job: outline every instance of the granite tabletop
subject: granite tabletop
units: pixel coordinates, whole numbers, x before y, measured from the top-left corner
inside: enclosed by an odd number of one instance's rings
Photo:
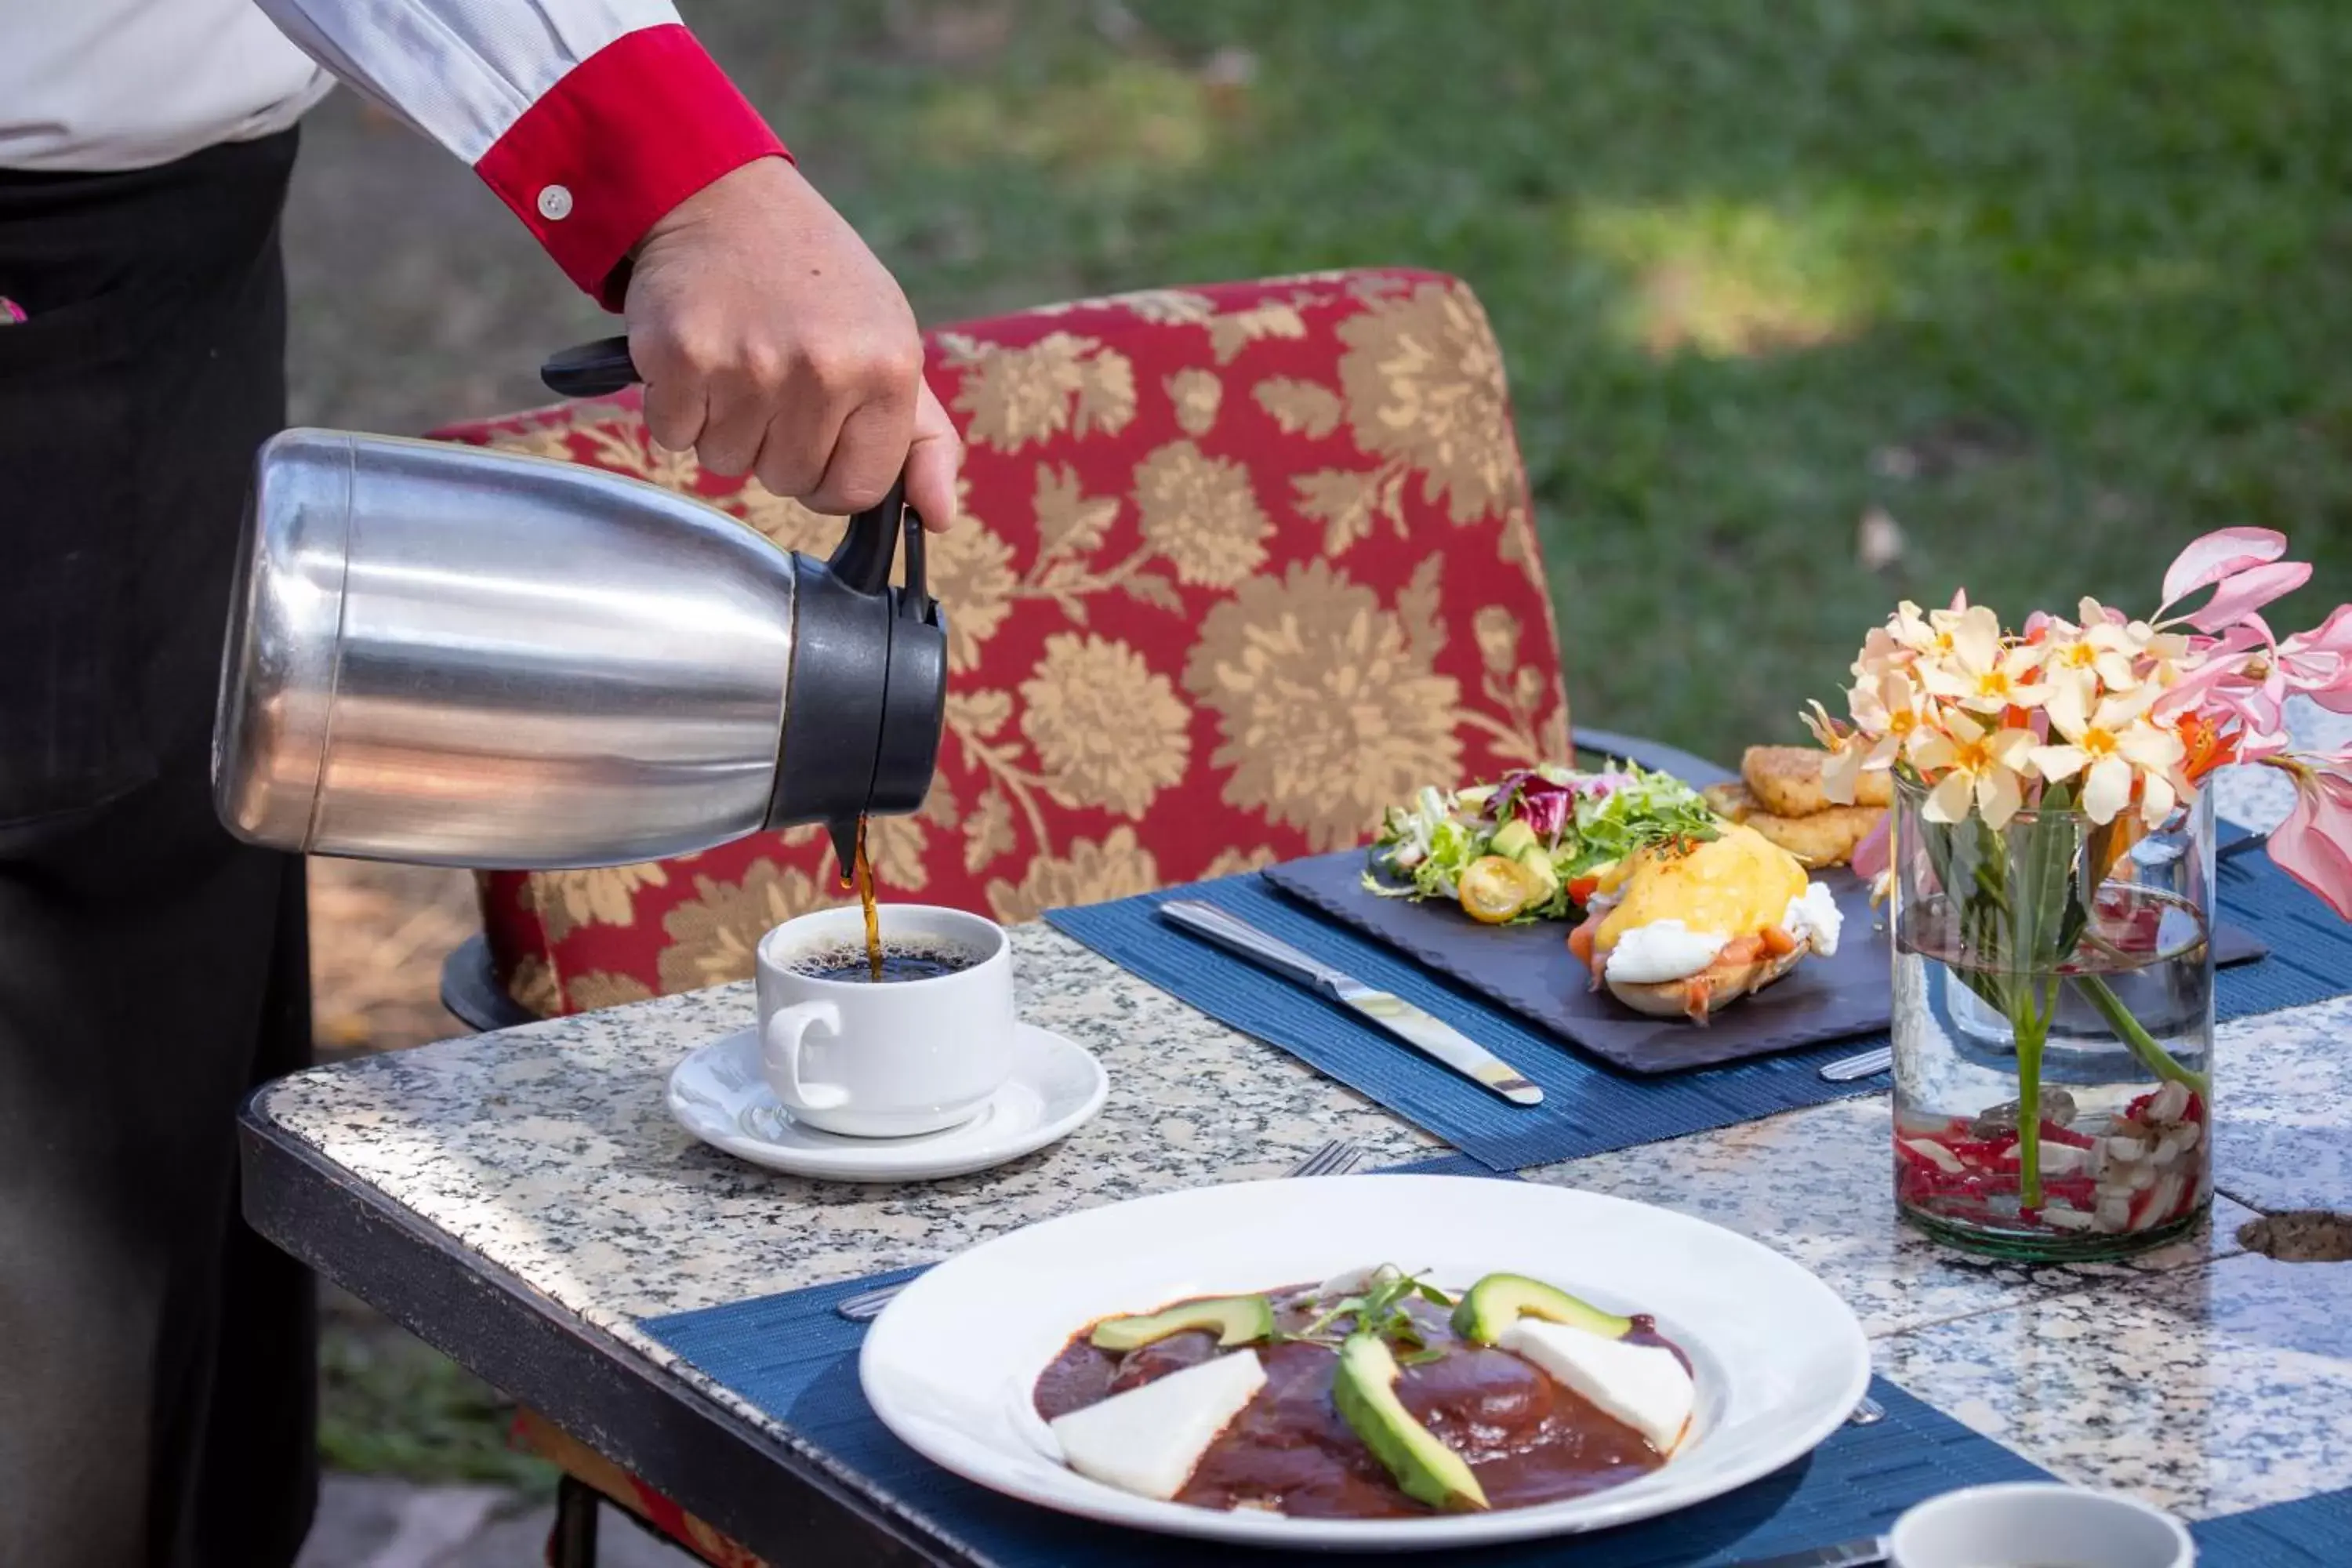
[[[1101,1115],[1060,1143],[1004,1167],[958,1179],[897,1186],[835,1185],[772,1174],[700,1144],[672,1121],[663,1100],[667,1073],[687,1051],[753,1021],[751,987],[732,985],[331,1066],[282,1079],[256,1102],[256,1113],[509,1275],[759,1425],[766,1419],[703,1381],[637,1326],[642,1319],[938,1259],[1001,1231],[1075,1208],[1181,1186],[1274,1176],[1328,1139],[1351,1139],[1385,1164],[1441,1152],[1434,1140],[1277,1049],[1237,1034],[1039,925],[1013,933],[1023,1016],[1095,1051],[1112,1085]],[[2241,1243],[2240,1231],[2264,1214],[2352,1205],[2351,997],[2223,1025],[2216,1045],[2218,1202],[2207,1234],[2128,1265],[2023,1267],[1979,1261],[1936,1247],[1895,1222],[1885,1160],[1888,1110],[1882,1097],[1855,1100],[1525,1173],[1529,1178],[1618,1194],[1700,1215],[1781,1249],[1813,1269],[1856,1309],[1881,1373],[2067,1479],[2126,1489],[2190,1517],[2207,1517],[2352,1485],[2352,1262],[2277,1262]],[[2275,793],[2232,783],[2220,799],[2229,816],[2263,826],[2284,809]]]

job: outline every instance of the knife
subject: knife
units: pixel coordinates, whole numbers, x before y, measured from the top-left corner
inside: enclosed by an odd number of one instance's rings
[[[1889,1544],[1885,1538],[1868,1538],[1761,1559],[1748,1560],[1733,1564],[1731,1568],[1875,1568],[1889,1562]]]
[[[1362,984],[1208,903],[1179,900],[1160,906],[1165,919],[1196,935],[1332,998],[1404,1041],[1417,1050],[1517,1105],[1531,1106],[1543,1102],[1543,1089],[1459,1031],[1405,1000]]]

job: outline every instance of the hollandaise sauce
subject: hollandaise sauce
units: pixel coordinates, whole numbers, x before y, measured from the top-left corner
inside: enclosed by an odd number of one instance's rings
[[[1790,900],[1805,896],[1807,874],[1792,857],[1746,826],[1727,825],[1714,839],[1683,845],[1661,845],[1647,848],[1612,868],[1600,880],[1599,891],[1621,899],[1595,931],[1594,948],[1605,955],[1628,931],[1665,921],[1679,921],[1686,931],[1735,938],[1781,922]]]

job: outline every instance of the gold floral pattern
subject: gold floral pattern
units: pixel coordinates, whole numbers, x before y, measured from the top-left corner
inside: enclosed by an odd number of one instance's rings
[[[1266,561],[1265,541],[1274,527],[1257,503],[1247,468],[1236,461],[1208,457],[1191,440],[1178,440],[1151,452],[1136,468],[1134,496],[1145,541],[1169,561],[1182,584],[1211,587],[1230,587],[1245,580]]]
[[[797,500],[775,496],[755,479],[747,481],[737,493],[718,502],[783,550],[822,557],[829,554],[841,540],[845,520],[816,513]]]
[[[1255,871],[1277,863],[1281,858],[1272,846],[1263,844],[1248,849],[1230,848],[1220,852],[1200,874],[1201,879],[1207,880]]]
[[[546,1016],[558,1011],[561,998],[553,967],[547,958],[538,953],[525,953],[518,959],[506,978],[505,988],[509,996],[520,1006],[537,1016]]]
[[[1197,437],[1205,436],[1213,426],[1222,399],[1223,384],[1213,372],[1192,367],[1178,371],[1167,377],[1164,384],[1173,405],[1178,425],[1186,434]]]
[[[1090,635],[1058,634],[1047,639],[1042,658],[1021,688],[1021,725],[1045,773],[1045,788],[1055,800],[1067,806],[1100,805],[1129,817],[1139,817],[1160,790],[1181,782],[1190,761],[1189,710],[1177,697],[1168,677],[1152,671],[1144,657],[1126,643]]]
[[[946,532],[929,537],[925,553],[927,587],[946,610],[950,671],[971,669],[979,664],[982,645],[995,633],[1010,612],[1016,584],[1011,546],[977,517],[966,516]]]
[[[563,988],[572,1012],[587,1012],[654,999],[656,992],[634,976],[604,971],[593,971],[572,977]]]
[[[1454,728],[1459,684],[1433,668],[1444,628],[1412,625],[1414,616],[1383,608],[1377,595],[1319,559],[1291,567],[1281,578],[1253,580],[1210,611],[1184,671],[1185,689],[1218,716],[1223,742],[1212,758],[1216,767],[1232,769],[1222,794],[1225,801],[1302,831],[1315,850],[1341,847],[1376,826],[1386,805],[1405,799],[1428,781],[1457,779],[1462,746]]]
[[[1237,311],[1218,313],[1207,322],[1213,353],[1219,365],[1230,363],[1247,344],[1265,339],[1302,339],[1307,334],[1305,321],[1293,302],[1268,301]]]
[[[757,944],[766,931],[795,916],[840,902],[801,867],[782,868],[764,856],[747,866],[740,881],[698,875],[692,879],[696,896],[670,910],[663,918],[669,942],[659,954],[658,970],[663,994],[667,994],[747,978],[752,973]]]
[[[489,443],[493,447],[523,455],[568,461],[572,458],[572,437],[576,426],[568,421],[535,425],[499,433]]]
[[[1076,309],[1093,305],[1124,309],[1145,322],[1156,325],[1197,325],[1209,321],[1216,312],[1214,301],[1201,294],[1177,289],[1152,289],[1133,291],[1077,303]]]
[[[593,404],[576,412],[575,433],[585,442],[586,452],[573,448],[574,458],[595,467],[652,482],[685,493],[698,493],[703,473],[693,451],[671,452],[655,443],[637,411]]]
[[[995,879],[987,885],[986,896],[992,913],[1001,923],[1013,924],[1034,920],[1047,910],[1108,900],[1155,889],[1160,884],[1155,858],[1139,840],[1132,826],[1118,826],[1099,843],[1084,838],[1073,839],[1066,857],[1041,856],[1033,860],[1019,884]]]
[[[1084,555],[1099,548],[1119,509],[1118,499],[1108,497],[1087,498],[1076,470],[1070,466],[1039,466],[1033,500],[1041,560]]]
[[[1260,383],[1253,389],[1253,399],[1268,414],[1284,432],[1320,439],[1336,430],[1343,411],[1342,398],[1329,389],[1313,382],[1286,377],[1274,377]]]
[[[1489,675],[1506,675],[1517,665],[1521,628],[1518,619],[1506,606],[1487,605],[1473,616],[1473,632],[1485,668]]]
[[[964,372],[953,408],[970,416],[963,434],[969,445],[1013,451],[1066,431],[1081,436],[1096,432],[1115,433],[1128,425],[1135,411],[1134,380],[1130,361],[1093,339],[1057,331],[1024,348],[981,343],[957,334],[941,334],[947,363]]]
[[[1503,363],[1483,311],[1468,289],[1427,283],[1399,299],[1381,300],[1339,326],[1338,336],[1348,346],[1338,365],[1348,424],[1356,444],[1366,452],[1402,462],[1421,473],[1423,498],[1445,503],[1448,517],[1458,526],[1484,518],[1517,501],[1522,478],[1512,437]]]
[[[1399,535],[1406,531],[1402,510],[1404,471],[1393,463],[1368,471],[1332,469],[1296,476],[1293,479],[1297,509],[1305,516],[1324,522],[1323,553],[1334,558],[1345,552],[1349,546],[1371,533],[1375,521],[1385,518]]]
[[[634,921],[635,895],[641,888],[667,886],[669,878],[662,863],[655,862],[601,868],[549,871],[538,875],[530,884],[535,908],[551,940],[560,941],[577,926],[593,923],[628,925]]]

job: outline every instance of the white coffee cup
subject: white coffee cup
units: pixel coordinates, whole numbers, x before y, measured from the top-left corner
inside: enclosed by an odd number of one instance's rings
[[[938,1131],[971,1120],[1009,1077],[1014,1058],[1016,1021],[1010,948],[1003,927],[980,916],[945,908],[887,903],[878,913],[885,950],[943,948],[971,958],[968,966],[937,976],[876,984],[865,979],[825,979],[793,967],[815,956],[864,951],[863,911],[855,906],[819,910],[769,931],[756,952],[756,981],[764,1076],[778,1100],[796,1121],[850,1137],[901,1137]]]
[[[2053,1483],[2029,1482],[1979,1487],[1948,1493],[1917,1505],[1898,1519],[1887,1541],[1895,1568],[2189,1568],[2196,1559],[2192,1539],[2179,1520],[2133,1498]]]

